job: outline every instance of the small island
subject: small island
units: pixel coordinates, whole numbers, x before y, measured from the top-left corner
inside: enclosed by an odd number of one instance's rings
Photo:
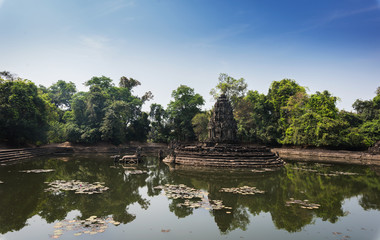
[[[224,93],[216,101],[208,126],[208,138],[206,142],[198,144],[182,145],[173,146],[172,152],[168,157],[164,159],[164,162],[186,165],[208,166],[217,167],[245,167],[256,168],[279,167],[284,166],[284,161],[282,161],[278,155],[270,151],[270,149],[264,146],[257,146],[241,145],[236,137],[237,125],[233,115],[233,110],[230,102]]]

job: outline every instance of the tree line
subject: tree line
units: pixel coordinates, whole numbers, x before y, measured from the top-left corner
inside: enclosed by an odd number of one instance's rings
[[[143,104],[152,99],[152,93],[148,92],[141,96],[134,95],[134,88],[142,84],[137,79],[121,77],[117,86],[107,76],[94,77],[84,83],[90,90],[78,92],[75,83],[60,80],[48,87],[35,85],[32,81],[19,78],[8,72],[0,72],[0,141],[17,146],[28,144],[36,145],[69,141],[75,143],[85,143],[92,144],[103,141],[118,144],[134,141],[167,143],[171,141],[189,142],[198,140],[203,141],[207,139],[207,126],[212,110],[201,111],[205,102],[203,97],[188,86],[182,85],[172,91],[171,100],[167,107],[155,103],[151,104],[149,113],[142,111]],[[339,98],[326,91],[308,94],[305,87],[299,85],[295,80],[287,79],[272,82],[267,94],[249,89],[244,78],[236,79],[226,74],[220,74],[217,85],[209,93],[216,98],[223,92],[229,98],[234,109],[234,116],[237,122],[239,139],[244,142],[272,145],[290,145],[346,149],[366,149],[380,139],[380,86],[376,91],[376,96],[369,100],[356,100],[353,104],[354,113],[340,110],[335,106]]]

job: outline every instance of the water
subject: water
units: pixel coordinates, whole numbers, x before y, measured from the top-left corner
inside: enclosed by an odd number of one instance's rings
[[[146,170],[141,174],[129,174],[134,169],[126,169],[119,165],[114,165],[108,155],[100,156],[81,156],[47,157],[22,162],[14,165],[0,166],[0,189],[0,239],[48,239],[52,238],[65,239],[259,239],[371,239],[376,240],[380,239],[380,170],[362,166],[290,163],[278,171],[255,173],[248,169],[215,169],[183,167],[170,167],[161,163],[154,157],[145,158],[143,163],[137,166],[137,170]],[[102,182],[110,189],[100,194],[75,194],[73,190],[56,193],[43,191],[49,187],[47,183],[56,180],[78,180],[91,183]],[[172,199],[162,190],[153,187],[166,184],[177,185],[181,184],[200,190],[204,197],[204,207],[191,208],[180,205],[185,199]],[[266,192],[262,194],[247,195],[219,192],[221,188],[243,187],[250,186]],[[91,229],[91,225],[82,225],[78,222],[91,216],[106,220],[104,232],[98,234]],[[321,204],[319,209],[303,209],[297,203],[286,206],[291,197],[295,200],[306,200],[310,203]],[[224,205],[233,209],[212,210],[207,204],[214,200],[222,200]],[[19,171],[32,169],[52,169],[56,171],[43,173],[27,173]],[[109,221],[118,221],[121,225],[113,224]],[[88,231],[80,236],[73,234]],[[57,229],[63,230],[57,235]]]

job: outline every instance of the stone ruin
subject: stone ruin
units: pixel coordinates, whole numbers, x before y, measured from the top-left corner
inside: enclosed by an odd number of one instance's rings
[[[369,147],[368,151],[373,154],[380,154],[380,141],[378,141],[371,147]]]
[[[208,126],[208,142],[225,143],[234,143],[238,141],[236,136],[237,130],[237,125],[233,115],[233,110],[231,105],[224,93],[218,99],[214,106],[214,110],[210,119]]]
[[[201,166],[224,167],[246,167],[257,168],[278,167],[282,167],[284,163],[277,154],[271,152],[270,149],[264,146],[246,146],[238,143],[237,134],[237,125],[233,115],[233,109],[227,97],[223,93],[217,100],[214,106],[213,112],[208,125],[208,139],[205,143],[201,143],[194,145],[181,145],[173,146],[171,154],[163,160],[164,162],[185,165]]]

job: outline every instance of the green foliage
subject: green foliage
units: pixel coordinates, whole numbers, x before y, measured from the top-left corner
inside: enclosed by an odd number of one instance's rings
[[[80,92],[73,95],[70,100],[71,109],[69,109],[62,114],[63,132],[63,139],[73,142],[84,143],[95,143],[101,141],[105,141],[117,144],[132,140],[145,141],[147,137],[147,133],[149,129],[149,121],[146,113],[141,112],[142,104],[154,96],[149,92],[140,98],[131,94],[131,90],[134,86],[141,85],[138,81],[133,79],[121,78],[121,87],[115,87],[110,78],[103,76],[101,77],[93,77],[84,84],[90,87],[89,92]]]
[[[312,94],[309,99],[306,105],[307,110],[318,114],[322,116],[323,117],[334,118],[334,120],[337,116],[338,110],[336,106],[336,101],[337,103],[338,98],[331,95],[328,91],[327,92],[326,90],[321,93],[317,91],[316,94]]]
[[[57,121],[50,121],[49,124],[49,128],[47,132],[47,138],[50,143],[58,143],[63,142],[66,140],[65,133],[65,124],[61,122]]]
[[[291,116],[288,107],[289,109],[288,103],[290,99],[297,100],[303,100],[302,95],[306,93],[306,89],[298,84],[295,80],[289,79],[284,79],[280,81],[273,81],[268,92],[268,100],[272,105],[273,109],[272,116],[277,123],[272,126],[276,129],[274,138],[275,137],[279,143],[284,137],[286,129],[288,128],[291,120]]]
[[[119,144],[125,141],[125,127],[121,119],[115,111],[113,107],[110,107],[106,112],[106,113],[100,128],[101,138],[102,140],[107,142],[111,142],[114,144]]]
[[[185,85],[180,85],[177,89],[172,92],[172,96],[175,100],[170,101],[167,111],[168,111],[172,132],[172,137],[177,140],[184,141],[195,140],[195,136],[192,125],[191,121],[195,115],[201,111],[200,107],[204,104],[204,100],[202,96],[194,93],[194,89],[191,88]]]
[[[141,142],[146,142],[148,137],[148,134],[150,130],[150,122],[148,118],[148,114],[144,112],[142,112],[137,119],[131,122],[130,126],[128,126],[127,131],[127,136],[128,140],[133,140]]]
[[[284,79],[280,81],[273,81],[268,92],[268,96],[269,100],[273,105],[274,110],[274,114],[279,116],[280,117],[285,117],[286,113],[287,113],[283,108],[287,106],[289,98],[295,95],[300,92],[302,93],[306,93],[306,92],[305,88],[299,85],[295,80],[289,79]]]
[[[35,84],[28,80],[19,79],[15,80],[6,80],[0,79],[0,138],[8,140],[12,144],[18,145],[28,143],[35,143],[38,141],[46,142],[46,131],[48,127],[48,114],[47,109],[49,108],[49,104],[45,98],[41,97]]]
[[[207,129],[210,113],[200,111],[205,100],[190,87],[182,85],[172,92],[172,98],[166,110],[159,104],[152,104],[149,114],[141,111],[143,104],[154,97],[150,91],[140,97],[133,95],[133,89],[141,84],[137,79],[120,77],[119,87],[114,86],[111,79],[104,76],[91,78],[84,84],[90,88],[87,92],[76,92],[75,83],[60,80],[47,88],[43,86],[36,87],[31,81],[19,79],[15,75],[5,71],[0,73],[0,109],[0,139],[16,145],[29,143],[36,144],[68,141],[80,143],[93,143],[104,141],[119,144],[128,141],[138,141],[167,142],[171,140],[188,141],[198,140],[203,141],[207,139]],[[353,106],[356,112],[338,111],[336,105],[338,98],[325,91],[307,95],[306,89],[293,80],[287,79],[272,82],[267,95],[251,90],[247,92],[247,84],[243,78],[235,79],[225,74],[220,74],[217,86],[210,93],[216,98],[223,92],[232,101],[238,128],[238,136],[242,141],[266,144],[283,144],[332,148],[365,149],[380,140],[380,86],[376,91],[376,96],[369,100],[356,100]]]
[[[57,82],[50,86],[47,90],[48,94],[51,99],[52,102],[58,107],[62,109],[70,110],[71,106],[70,101],[72,97],[76,92],[76,87],[74,83],[70,82],[68,83],[62,80],[60,80]]]
[[[128,78],[123,76],[123,77],[120,78],[119,85],[122,88],[126,88],[130,90],[130,91],[135,87],[141,85],[141,83],[139,81],[132,78]]]
[[[376,119],[374,120],[365,122],[360,126],[359,131],[364,137],[366,145],[369,146],[373,145],[376,142],[380,140],[380,119]]]
[[[0,73],[0,79],[8,80],[12,81],[17,80],[17,76],[14,74],[8,71],[3,71],[1,72]]]
[[[168,114],[166,110],[159,104],[152,104],[150,107],[149,120],[150,118],[150,124],[149,140],[153,142],[157,142],[164,143],[168,142],[169,138],[170,130],[168,122]]]
[[[350,126],[349,123],[342,118],[338,117],[338,110],[336,107],[337,98],[333,96],[327,91],[323,91],[322,93],[317,92],[309,97],[305,96],[301,98],[297,107],[298,110],[291,114],[290,125],[286,130],[284,139],[280,142],[284,144],[289,144],[305,146],[328,147],[342,147],[347,145],[345,139],[345,134]],[[294,97],[289,98],[288,109],[292,101],[291,101]],[[345,118],[349,118],[347,113]]]
[[[211,116],[211,112],[210,111],[206,111],[206,112],[197,113],[193,118],[192,121],[193,129],[198,141],[203,141],[207,140],[208,136],[208,129],[207,129],[209,121]]]
[[[100,76],[102,77],[93,77],[89,80],[84,83],[85,86],[89,86],[90,87],[90,91],[93,87],[98,87],[105,90],[111,88],[113,86],[112,79],[109,78],[104,76]]]
[[[275,143],[274,132],[273,124],[277,124],[272,117],[273,108],[271,103],[268,100],[266,95],[258,93],[257,91],[248,91],[247,96],[243,99],[239,101],[235,108],[234,115],[237,122],[238,130],[238,135],[243,141],[261,143]]]
[[[82,133],[83,135],[83,130],[76,124],[72,122],[68,122],[70,123],[65,124],[65,128],[64,128],[65,133],[64,134],[67,141],[75,143],[82,142],[81,139]]]
[[[371,121],[375,119],[379,119],[380,117],[380,87],[378,87],[376,93],[378,94],[371,100],[364,100],[357,99],[352,106],[356,111],[361,118],[366,121]]]
[[[211,88],[210,94],[216,99],[223,93],[226,95],[228,99],[232,101],[232,106],[234,107],[240,99],[244,97],[247,91],[248,86],[244,78],[236,79],[222,72],[219,76],[218,81],[219,81],[216,87],[212,89]]]

